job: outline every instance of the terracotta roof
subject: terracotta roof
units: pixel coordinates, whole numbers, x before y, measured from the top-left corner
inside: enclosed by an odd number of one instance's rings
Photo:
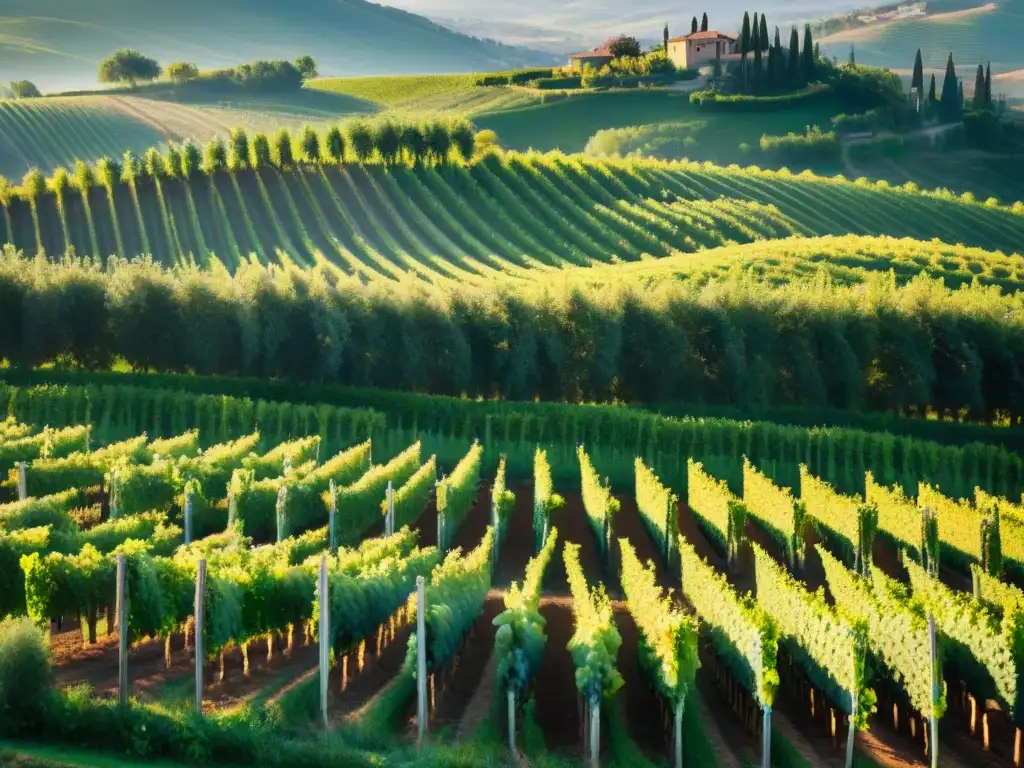
[[[608,39],[600,46],[590,51],[572,54],[570,58],[573,59],[597,57],[612,57],[611,49],[613,45],[621,40],[625,39],[625,35],[620,35]]]
[[[735,41],[736,37],[715,31],[706,31],[702,32],[693,33],[672,39],[670,42],[678,42],[686,40],[709,40],[725,39]]]

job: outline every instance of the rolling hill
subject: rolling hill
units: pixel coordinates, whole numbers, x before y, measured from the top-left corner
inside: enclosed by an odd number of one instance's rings
[[[1024,219],[1015,208],[986,206],[949,195],[803,175],[660,161],[599,161],[577,156],[508,153],[469,164],[418,168],[372,164],[311,165],[195,175],[189,179],[138,177],[134,186],[91,187],[86,196],[73,189],[42,195],[33,207],[22,198],[10,199],[0,218],[0,238],[31,255],[42,249],[53,258],[72,249],[77,255],[150,255],[165,264],[221,262],[233,270],[252,256],[264,263],[322,264],[363,279],[417,277],[430,282],[491,280],[495,275],[559,271],[566,267],[641,261],[727,246],[797,236],[846,235],[889,235],[1015,252],[1024,240]],[[992,278],[1011,278],[1005,269]]]
[[[117,48],[134,47],[162,61],[189,60],[202,67],[229,66],[256,58],[291,59],[303,54],[313,55],[324,75],[463,72],[504,69],[520,65],[549,63],[549,55],[488,42],[455,33],[417,15],[359,0],[313,0],[300,4],[237,0],[185,0],[173,3],[125,0],[79,3],[66,0],[0,0],[0,80],[31,79],[43,90],[63,90],[95,86],[97,62]]]

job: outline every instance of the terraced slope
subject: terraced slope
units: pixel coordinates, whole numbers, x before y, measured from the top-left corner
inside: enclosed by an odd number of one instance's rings
[[[252,255],[260,261],[309,265],[324,260],[348,274],[370,277],[420,276],[429,280],[486,278],[494,273],[643,260],[795,235],[885,235],[948,242],[1013,253],[1024,240],[1024,209],[988,206],[947,195],[815,177],[683,163],[605,161],[559,155],[511,154],[464,166],[418,167],[345,164],[197,175],[189,180],[138,178],[135,187],[91,188],[86,197],[70,188],[59,199],[47,192],[33,207],[23,199],[11,200],[0,218],[0,238],[29,253],[133,256],[146,253],[169,265],[190,257],[202,265],[216,258],[232,269]]]

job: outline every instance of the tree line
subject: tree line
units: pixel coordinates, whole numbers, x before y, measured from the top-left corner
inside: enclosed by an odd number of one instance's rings
[[[819,280],[778,286],[736,273],[716,282],[673,281],[651,288],[626,277],[614,287],[508,279],[451,286],[412,281],[362,283],[323,266],[308,270],[243,263],[233,276],[220,266],[206,271],[192,265],[166,269],[149,259],[51,262],[25,259],[8,248],[0,262],[0,358],[26,368],[50,362],[103,371],[119,359],[136,370],[267,377],[396,389],[424,393],[570,401],[695,402],[756,408],[785,405],[899,412],[927,407],[984,420],[1024,414],[1024,297],[977,286],[951,290],[922,276],[899,288],[886,276],[872,279],[870,286],[838,286]]]
[[[304,164],[341,163],[354,159],[361,164],[376,161],[388,164],[409,161],[419,164],[443,164],[458,156],[468,161],[476,152],[477,142],[472,125],[466,120],[404,121],[385,119],[381,120],[353,120],[320,132],[308,125],[295,135],[283,128],[271,136],[264,133],[250,134],[242,128],[235,128],[227,139],[215,137],[204,145],[188,140],[182,144],[150,149],[140,156],[128,150],[120,160],[104,156],[93,167],[79,160],[73,169],[58,168],[48,178],[37,168],[30,169],[17,187],[0,175],[0,208],[6,208],[19,198],[33,204],[49,191],[58,194],[74,189],[80,191],[99,186],[111,189],[120,184],[130,185],[147,178],[190,178],[201,173],[254,170],[273,167],[285,169]]]
[[[776,25],[774,32],[774,39],[770,38],[766,15],[755,12],[751,21],[750,12],[745,12],[743,19],[739,44],[740,62],[738,74],[738,87],[743,92],[758,95],[797,90],[817,80],[819,58],[810,25],[805,25],[802,46],[797,28],[792,26],[788,47],[783,46],[780,30]]]

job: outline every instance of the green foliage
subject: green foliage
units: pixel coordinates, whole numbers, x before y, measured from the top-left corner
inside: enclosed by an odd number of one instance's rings
[[[19,99],[36,98],[42,95],[37,86],[29,80],[21,80],[19,81],[12,81],[8,83],[8,87],[14,99]]]
[[[322,158],[321,154],[320,139],[315,129],[309,126],[305,126],[302,130],[299,140],[299,151],[302,162],[312,164],[316,164],[320,162]]]
[[[75,453],[65,458],[39,459],[33,462],[26,474],[31,492],[38,495],[50,495],[77,488],[84,489],[102,486],[109,487],[109,474],[123,463],[133,464],[152,462],[152,457],[148,448],[146,434],[121,442],[112,444],[90,453]],[[16,486],[16,475],[11,474],[6,484]]]
[[[627,538],[620,539],[622,558],[621,581],[626,597],[626,606],[641,633],[638,653],[649,684],[675,706],[682,705],[690,692],[695,689],[695,676],[700,664],[698,652],[698,626],[695,618],[680,610],[658,585],[656,571],[652,562],[645,567],[638,558]]]
[[[464,636],[479,616],[491,585],[493,540],[493,531],[489,528],[478,547],[464,556],[460,547],[452,550],[440,565],[436,566],[425,589],[425,617],[427,660],[427,669],[429,673],[444,668],[453,658]],[[410,636],[404,668],[405,673],[415,676],[416,664],[416,632]],[[415,606],[415,596],[409,602]]]
[[[973,596],[948,588],[914,562],[905,561],[914,596],[920,599],[935,619],[938,631],[951,640],[948,650],[948,659],[974,696],[981,699],[996,698],[1015,724],[1024,721],[1024,691],[1020,688],[1024,676],[1024,615],[1018,607],[1003,610],[1001,618]]]
[[[421,443],[416,442],[385,465],[374,466],[353,484],[337,489],[334,501],[337,509],[336,524],[337,538],[342,542],[359,541],[363,535],[380,517],[380,503],[384,497],[389,480],[395,486],[401,486],[420,469]]]
[[[476,87],[489,87],[513,85],[525,85],[542,78],[550,78],[555,70],[551,68],[528,68],[502,72],[490,73],[476,77],[475,83]]]
[[[270,167],[273,163],[272,155],[269,138],[264,133],[258,133],[254,135],[252,143],[252,168],[257,169]]]
[[[271,450],[261,456],[253,455],[246,457],[242,462],[243,468],[252,471],[257,481],[286,475],[289,467],[298,467],[308,462],[317,460],[320,452],[321,439],[320,435],[314,435],[280,443]]]
[[[313,79],[318,77],[317,67],[313,58],[308,55],[304,55],[297,58],[294,63],[295,67],[299,72],[303,80]]]
[[[159,77],[162,71],[158,63],[153,59],[147,57],[137,51],[129,49],[118,49],[113,55],[101,61],[99,69],[99,79],[101,83],[126,83],[132,87],[139,81],[147,81],[154,80]]]
[[[436,456],[431,456],[401,487],[394,491],[395,527],[401,527],[414,524],[419,518],[428,503],[436,481]],[[387,513],[387,499],[381,502],[382,515]]]
[[[760,141],[761,151],[775,162],[788,165],[811,168],[821,165],[830,166],[841,159],[842,149],[838,133],[834,131],[825,132],[818,125],[807,127],[805,133],[792,133],[782,136],[763,135]]]
[[[68,490],[50,495],[33,496],[25,500],[0,504],[0,529],[11,531],[33,528],[40,526],[51,526],[54,531],[71,531],[76,527],[69,515],[70,510],[81,504],[81,493],[76,490]]]
[[[807,510],[805,504],[795,501],[788,489],[780,489],[768,478],[757,470],[748,460],[744,457],[743,474],[743,502],[746,509],[776,540],[786,553],[791,571],[802,567],[805,555],[805,521]]]
[[[864,728],[877,700],[874,690],[869,687],[870,679],[867,668],[867,648],[866,625],[859,622],[848,624],[827,603],[822,589],[813,594],[776,564],[769,554],[753,543],[758,602],[772,618],[778,628],[780,640],[815,685],[847,715],[853,714],[856,728]]]
[[[348,126],[347,143],[352,149],[358,161],[365,164],[373,155],[376,146],[373,132],[370,126],[366,122],[360,121],[353,121]]]
[[[340,128],[337,126],[332,126],[327,132],[324,137],[323,145],[320,151],[320,156],[327,160],[336,164],[340,164],[344,161],[345,153],[345,140]]]
[[[180,176],[185,179],[190,179],[197,175],[202,169],[203,165],[203,156],[202,151],[198,145],[191,140],[187,140],[182,146],[181,153],[181,163]]]
[[[224,141],[218,137],[214,137],[205,146],[203,156],[203,171],[208,174],[211,174],[224,171],[228,169],[228,153]]]
[[[199,77],[199,68],[194,64],[189,62],[180,61],[169,64],[166,68],[165,74],[171,81],[177,84],[182,84]]]
[[[599,705],[602,699],[613,695],[624,685],[624,681],[615,664],[622,641],[615,624],[611,602],[601,584],[591,592],[579,561],[579,545],[567,541],[563,551],[566,572],[573,600],[573,610],[575,622],[575,632],[568,645],[576,670],[575,676],[577,688],[591,707]]]
[[[711,636],[716,653],[732,671],[738,682],[751,693],[762,708],[772,707],[779,682],[777,663],[778,629],[762,606],[749,595],[741,599],[729,584],[726,577],[700,558],[690,544],[680,535],[679,542],[682,592]]]
[[[704,531],[712,537],[726,553],[730,567],[745,537],[746,508],[731,492],[725,482],[715,479],[704,471],[703,465],[689,457],[687,464],[687,474],[688,506],[704,525]]]
[[[492,526],[495,530],[495,535],[499,543],[499,549],[509,520],[515,506],[516,495],[506,487],[506,458],[503,454],[499,461],[498,467],[491,491]]]
[[[611,44],[610,51],[611,55],[616,59],[624,57],[638,57],[642,56],[642,46],[636,38],[624,36]]]
[[[237,127],[231,130],[230,143],[230,153],[228,161],[228,167],[232,170],[243,170],[249,167],[250,161],[250,149],[248,136],[243,128]]]
[[[440,529],[444,535],[444,540],[439,542],[439,546],[444,552],[475,503],[478,490],[483,452],[483,446],[476,441],[467,453],[448,477],[444,478],[438,485],[436,491],[436,503]]]
[[[505,610],[492,621],[498,629],[495,636],[496,677],[501,691],[514,690],[518,701],[525,701],[533,678],[540,667],[547,638],[544,633],[545,619],[539,614],[539,600],[545,572],[557,546],[558,530],[553,528],[541,551],[528,562],[522,587],[513,582],[504,598]]]
[[[42,732],[53,701],[53,677],[48,651],[43,633],[26,619],[9,618],[0,620],[0,734],[10,737],[33,732]]]
[[[295,161],[291,135],[287,129],[281,129],[275,135],[273,141],[273,151],[272,160],[274,165],[279,168],[283,169],[291,167]]]
[[[45,428],[37,434],[22,437],[12,436],[8,438],[0,439],[0,471],[5,475],[14,469],[17,463],[21,461],[29,462],[42,458],[61,458],[85,449],[89,436],[89,428],[85,426],[70,426],[57,430]]]
[[[882,582],[883,577],[876,570],[871,580],[858,576],[818,545],[829,587],[839,613],[852,623],[860,623],[867,626],[869,649],[875,658],[886,667],[910,699],[911,705],[926,717],[942,717],[946,701],[944,689],[933,702],[931,658],[928,625],[920,600],[910,600],[907,594],[891,590],[892,584]],[[940,664],[945,655],[941,642],[937,657]]]
[[[800,465],[800,494],[808,514],[814,522],[822,536],[837,548],[848,566],[865,575],[870,575],[871,570],[874,535],[880,524],[880,509],[869,498],[866,504],[859,497],[847,497],[837,493],[830,485],[813,476],[805,465]],[[887,521],[886,525],[893,526],[892,522]]]
[[[581,476],[582,498],[591,528],[597,540],[598,547],[604,559],[610,557],[613,529],[613,518],[620,511],[621,503],[612,496],[607,479],[603,484],[582,444],[577,450]]]
[[[538,553],[546,542],[545,536],[553,526],[552,515],[564,506],[564,499],[555,493],[551,473],[551,468],[547,456],[547,452],[538,447],[535,451],[533,462],[534,490],[534,508],[533,525],[535,536],[535,549]]]

